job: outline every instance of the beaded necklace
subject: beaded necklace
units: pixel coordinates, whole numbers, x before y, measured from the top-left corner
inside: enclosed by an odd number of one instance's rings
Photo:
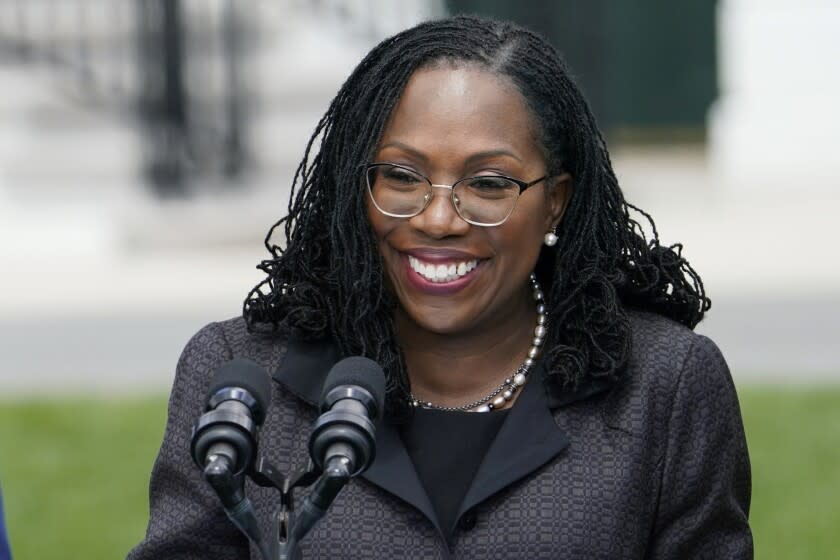
[[[502,383],[489,394],[475,401],[460,406],[441,406],[417,398],[413,393],[409,393],[409,404],[414,407],[450,411],[464,411],[487,412],[504,406],[527,381],[527,376],[539,353],[547,332],[547,319],[544,295],[533,272],[530,277],[533,296],[537,304],[537,321],[532,342],[524,361],[511,376],[506,378]]]

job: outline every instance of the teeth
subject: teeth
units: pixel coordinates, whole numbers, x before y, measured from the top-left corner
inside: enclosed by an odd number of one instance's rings
[[[477,260],[464,261],[456,263],[440,264],[425,263],[410,255],[408,259],[411,268],[428,280],[437,283],[452,281],[466,274],[475,268],[479,264]]]
[[[436,272],[436,281],[440,282],[445,280],[448,275],[448,267],[445,265],[437,265],[435,272]]]

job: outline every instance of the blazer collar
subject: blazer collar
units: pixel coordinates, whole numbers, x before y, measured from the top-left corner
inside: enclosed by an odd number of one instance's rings
[[[459,510],[459,517],[468,510],[494,494],[538,469],[562,453],[571,441],[554,419],[556,409],[608,390],[613,384],[612,380],[592,379],[582,382],[576,390],[553,395],[546,391],[545,384],[538,381],[544,377],[543,363],[538,363],[531,374],[532,379],[525,387],[501,427],[482,462]],[[413,506],[424,514],[444,537],[452,529],[441,527],[433,508],[400,437],[397,426],[387,422],[378,422],[376,437],[376,459],[362,477]],[[340,358],[340,353],[335,345],[327,341],[306,341],[293,338],[288,341],[285,357],[272,377],[304,401],[314,406],[318,405],[323,383],[330,369]]]
[[[310,341],[291,336],[286,343],[286,350],[277,370],[271,374],[273,378],[302,400],[314,406],[319,406],[323,384],[332,366],[340,360],[340,353],[336,345],[326,340]]]
[[[376,432],[376,457],[373,464],[363,473],[362,477],[413,506],[424,514],[442,534],[442,532],[431,502],[423,487],[399,435],[397,427],[387,422],[378,422]],[[302,400],[314,406],[319,406],[323,384],[331,368],[341,357],[337,347],[328,341],[308,341],[293,337],[287,341],[285,354],[277,370],[272,374],[273,378]]]
[[[530,374],[531,378],[523,389],[486,453],[459,510],[458,518],[468,510],[509,485],[523,478],[559,455],[569,444],[569,437],[555,422],[552,412],[547,405],[547,394],[541,381],[544,371],[538,365]]]
[[[318,407],[323,384],[332,366],[342,358],[338,347],[328,340],[305,340],[292,336],[287,342],[285,354],[277,370],[271,376],[305,402]],[[580,400],[583,400],[612,388],[615,383],[615,379],[591,378],[583,381],[575,390],[569,390],[556,394],[545,390],[545,405],[553,410]],[[544,373],[541,361],[531,374],[531,378],[540,378]],[[528,386],[535,385],[530,382]]]

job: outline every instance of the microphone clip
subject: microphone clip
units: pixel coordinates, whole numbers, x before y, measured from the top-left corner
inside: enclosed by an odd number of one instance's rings
[[[303,538],[325,514],[335,498],[351,477],[349,462],[346,458],[336,457],[322,469],[310,459],[305,470],[297,472],[290,477],[286,476],[261,455],[247,475],[259,486],[276,488],[280,493],[280,505],[274,516],[275,533],[270,541],[268,551],[262,557],[280,560],[296,560],[299,556],[298,544]],[[295,509],[293,491],[298,488],[311,486],[314,482],[314,487],[304,500],[299,509]]]

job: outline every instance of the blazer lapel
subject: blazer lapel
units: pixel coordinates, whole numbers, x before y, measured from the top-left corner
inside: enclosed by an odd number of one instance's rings
[[[608,390],[612,385],[612,380],[590,380],[577,390],[554,395],[547,394],[542,378],[544,373],[540,363],[531,374],[532,379],[524,388],[487,452],[460,507],[458,517],[477,504],[543,466],[563,452],[570,442],[569,438],[556,422],[551,410]],[[434,509],[400,437],[396,426],[387,422],[377,422],[376,457],[370,468],[360,476],[416,508],[443,534]],[[308,404],[318,406],[323,383],[330,369],[340,358],[339,348],[327,341],[312,342],[290,339],[283,360],[272,376]]]
[[[370,482],[383,489],[413,506],[425,515],[441,534],[443,533],[432,504],[418,476],[413,463],[402,441],[396,428],[393,424],[382,424],[377,427],[376,441],[377,445],[376,457],[372,465],[361,476]]]
[[[340,358],[339,350],[334,344],[326,340],[314,341],[303,340],[291,337],[286,344],[286,351],[277,369],[272,375],[274,379],[304,401],[317,407],[319,403],[323,384],[331,368]]]
[[[487,452],[460,507],[458,517],[471,508],[502,489],[531,473],[559,455],[569,444],[569,438],[557,425],[551,412],[547,405],[545,391],[540,380],[542,372],[537,370],[532,373],[533,378],[526,386],[505,420]]]
[[[376,424],[376,456],[372,465],[360,476],[413,506],[421,512],[441,531],[434,509],[420,481],[413,464],[403,444],[395,425],[381,421]],[[326,341],[313,342],[296,339],[290,339],[287,345],[286,353],[278,369],[271,376],[301,399],[314,406],[318,406],[323,384],[331,368],[340,358],[340,354],[334,344]]]

